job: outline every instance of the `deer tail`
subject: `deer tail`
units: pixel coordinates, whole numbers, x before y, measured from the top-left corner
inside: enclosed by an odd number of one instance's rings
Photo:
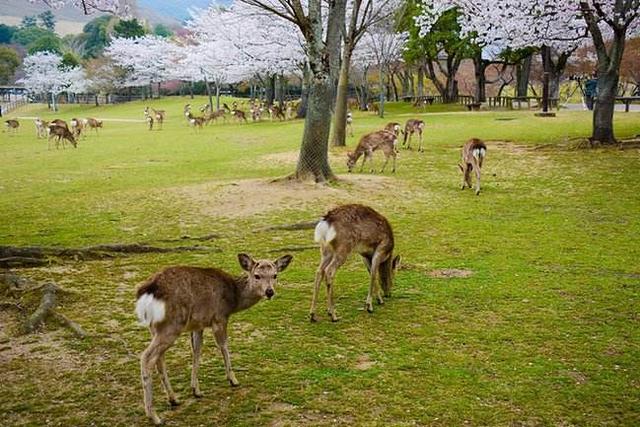
[[[329,222],[323,219],[316,225],[314,236],[314,241],[318,243],[323,244],[331,242],[336,236],[336,231],[334,227]]]

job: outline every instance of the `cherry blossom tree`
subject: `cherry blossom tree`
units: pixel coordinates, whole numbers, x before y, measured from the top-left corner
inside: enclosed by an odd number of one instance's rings
[[[31,93],[38,93],[50,98],[53,109],[57,112],[57,106],[56,99],[59,94],[66,91],[75,92],[84,92],[89,84],[83,70],[79,67],[64,67],[62,63],[62,57],[58,55],[48,52],[38,52],[28,56],[24,59],[23,66],[25,77],[19,80],[18,83],[22,83]]]
[[[83,11],[84,14],[88,15],[97,12],[103,12],[110,13],[121,16],[127,16],[131,11],[132,7],[136,2],[133,0],[29,0],[30,3],[41,3],[55,9],[59,9],[67,5],[71,5]]]
[[[238,0],[244,3],[294,24],[300,32],[304,40],[304,49],[309,72],[308,84],[309,88],[308,106],[299,157],[294,177],[298,179],[314,179],[317,183],[333,179],[334,175],[328,161],[328,144],[334,87],[339,69],[342,33],[345,23],[346,0],[333,0],[327,3],[320,0]]]
[[[121,68],[127,71],[124,80],[119,84],[123,87],[150,86],[155,83],[159,84],[173,78],[175,55],[175,46],[165,38],[153,35],[146,35],[142,37],[132,39],[128,38],[115,38],[105,49],[105,55]]]
[[[640,32],[640,0],[602,0],[604,1],[590,0],[586,1],[580,1],[576,13],[582,16],[586,24],[595,48],[598,60],[597,67],[597,94],[593,117],[593,130],[591,138],[592,143],[612,144],[616,142],[613,127],[613,117],[620,72],[620,67],[624,52],[627,36]]]

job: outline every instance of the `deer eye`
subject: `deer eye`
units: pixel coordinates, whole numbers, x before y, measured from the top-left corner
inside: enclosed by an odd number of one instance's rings
[[[277,274],[274,274],[273,278],[276,279],[277,279]]]
[[[261,279],[260,278],[260,276],[258,274],[254,274],[254,278],[257,280]]]

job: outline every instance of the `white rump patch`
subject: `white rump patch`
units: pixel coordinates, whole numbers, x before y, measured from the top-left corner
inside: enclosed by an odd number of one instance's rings
[[[473,150],[473,157],[477,158],[475,159],[484,158],[486,151],[484,148],[477,148]]]
[[[336,236],[336,229],[325,220],[323,218],[317,225],[315,229],[315,234],[314,238],[315,242],[320,243],[327,243],[332,241]]]
[[[165,302],[156,298],[151,294],[145,293],[137,301],[135,310],[138,318],[141,325],[145,326],[149,326],[155,323],[158,323],[164,320],[165,314]]]

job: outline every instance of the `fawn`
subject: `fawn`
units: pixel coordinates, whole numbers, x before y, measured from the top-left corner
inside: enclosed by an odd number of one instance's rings
[[[347,152],[347,163],[348,171],[351,173],[359,158],[364,155],[360,171],[361,173],[365,163],[368,159],[371,166],[371,172],[373,172],[372,162],[373,152],[381,149],[385,157],[385,162],[381,170],[383,172],[391,156],[393,159],[392,173],[396,172],[397,140],[397,136],[390,132],[382,130],[370,133],[362,137],[353,153]]]

